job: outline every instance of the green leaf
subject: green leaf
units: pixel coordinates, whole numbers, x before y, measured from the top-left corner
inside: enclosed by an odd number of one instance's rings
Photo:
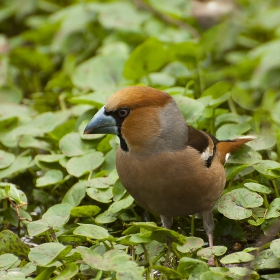
[[[276,143],[276,138],[275,134],[271,131],[267,131],[266,133],[260,135],[259,134],[257,138],[252,141],[248,142],[249,143],[245,144],[251,147],[255,150],[263,150],[270,149],[274,147]]]
[[[273,240],[270,245],[270,248],[276,257],[277,256],[279,259],[280,257],[280,239],[275,239],[277,240]]]
[[[112,188],[103,189],[89,188],[86,191],[88,195],[89,196],[93,199],[102,203],[110,203],[113,196]]]
[[[114,173],[113,172],[107,177],[99,177],[91,179],[87,181],[87,186],[90,187],[100,189],[106,189],[113,185],[118,178],[118,176],[115,171],[116,176],[112,174]]]
[[[244,183],[244,187],[245,186],[249,189],[253,191],[265,194],[270,194],[271,192],[271,190],[267,187],[261,184],[253,182],[247,182],[249,183]]]
[[[201,258],[209,260],[210,259],[214,257],[212,256],[221,256],[225,254],[227,250],[228,249],[224,246],[214,246],[212,247],[204,248],[200,250],[197,252],[197,256],[201,257]]]
[[[237,152],[236,152],[231,155],[230,156],[227,162],[228,163],[232,164],[251,165],[259,163],[262,159],[261,155],[257,152],[255,151],[251,148],[245,145],[243,145],[243,146],[239,148]]]
[[[2,271],[2,269],[6,270],[10,268],[12,266],[19,260],[18,257],[14,256],[13,254],[7,253],[8,254],[4,254],[0,256],[0,267]]]
[[[246,123],[242,123],[244,124],[226,124],[221,126],[216,132],[216,137],[221,140],[224,139],[224,140],[229,139],[235,139],[235,138],[240,136],[244,133],[250,130],[251,128],[250,124]]]
[[[173,269],[168,267],[156,265],[154,265],[153,268],[154,269],[165,274],[165,275],[171,279],[182,279],[182,275]]]
[[[88,248],[79,246],[79,247],[76,248],[79,253],[80,253],[83,260],[86,264],[95,269],[100,270],[106,271],[110,271],[110,269],[109,264],[110,260],[106,258],[104,258],[97,252]]]
[[[18,204],[23,204],[27,202],[27,198],[26,196],[21,190],[17,189],[16,185],[15,185],[11,183],[0,183],[0,200],[3,196],[3,198],[8,198],[14,201]]]
[[[0,232],[0,241],[1,239],[0,250],[1,254],[6,253],[10,253],[22,258],[26,258],[30,250],[30,248],[14,233],[8,230],[2,230],[4,231]]]
[[[225,114],[218,115],[215,119],[215,126],[220,126],[221,124],[228,123],[232,123],[230,122],[237,123],[248,123],[251,119],[251,117],[246,115],[240,115],[232,113],[223,113]],[[255,141],[254,139],[253,141]]]
[[[116,90],[118,86],[127,83],[122,74],[124,66],[127,56],[127,51],[126,47],[115,45],[114,53],[99,55],[87,60],[78,66],[74,71],[72,75],[72,80],[76,87],[86,90],[92,89],[91,90],[107,91],[112,92]],[[107,66],[110,65],[110,67]]]
[[[180,259],[177,271],[179,273],[184,277],[181,278],[186,278],[194,280],[195,279],[199,278],[200,275],[205,272],[209,270],[207,264],[204,262],[200,260],[190,258],[186,257],[184,257]]]
[[[117,279],[122,280],[130,279],[133,280],[141,280],[143,279],[142,272],[143,268],[142,270],[141,267],[135,267],[130,269],[126,269],[124,264],[124,268],[123,271],[117,271],[116,275]]]
[[[191,98],[176,94],[172,96],[175,100],[178,106],[184,117],[187,121],[188,124],[192,125],[196,125],[196,121],[201,117],[202,113],[205,108],[205,106],[198,100],[191,99]]]
[[[175,61],[170,63],[165,67],[164,68],[162,72],[166,73],[176,78],[190,77],[191,75],[191,73],[188,67],[186,67],[183,63],[178,61]]]
[[[74,131],[76,123],[76,120],[72,119],[71,119],[56,127],[55,129],[48,133],[49,136],[56,140],[60,140],[61,138],[67,134],[72,131]]]
[[[19,145],[22,148],[34,148],[43,150],[47,151],[51,150],[50,144],[44,141],[39,140],[34,137],[28,135],[24,135],[20,138]]]
[[[8,167],[0,170],[0,179],[13,177],[21,172],[26,171],[26,169],[32,166],[33,164],[33,163],[30,156],[20,156],[16,157],[12,164]]]
[[[144,229],[152,232],[151,234],[151,238],[157,241],[162,243],[173,242],[177,243],[181,245],[185,244],[187,240],[186,237],[172,230],[166,229],[161,227],[157,227],[156,224],[149,222],[151,223],[139,222],[134,222],[131,228],[125,231],[123,234],[130,234],[128,233],[132,231],[132,232],[137,228]]]
[[[87,148],[87,146],[85,142],[81,139],[78,133],[73,132],[73,133],[66,134],[59,142],[59,147],[61,151],[65,156],[69,157],[83,155],[85,152]]]
[[[222,258],[220,261],[223,264],[227,264],[240,263],[252,261],[254,258],[254,256],[248,253],[244,252],[237,252],[228,255]]]
[[[88,153],[78,157],[73,157],[67,162],[66,167],[67,170],[70,175],[77,177],[81,177],[81,176],[90,172],[96,169],[103,163],[104,159],[103,154],[99,152],[95,151],[94,152]]]
[[[221,82],[216,83],[208,88],[202,93],[201,97],[203,97],[210,96],[212,100],[210,101],[209,105],[212,106],[214,105],[215,106],[219,105],[228,99],[229,95],[229,92],[232,86],[231,83],[223,81],[219,81]]]
[[[0,103],[18,103],[21,101],[22,97],[22,93],[20,89],[16,87],[1,87],[0,90]]]
[[[192,253],[199,249],[200,248],[204,245],[204,243],[203,239],[196,237],[191,237],[193,236],[189,237],[188,236],[187,240],[186,244],[185,244],[181,246],[179,245],[177,246],[177,250],[183,253]]]
[[[252,99],[252,95],[247,89],[243,89],[240,85],[235,85],[237,86],[233,87],[231,94],[232,99],[240,106],[246,109],[250,110],[254,108],[255,106],[255,102],[253,98]]]
[[[256,270],[268,269],[279,268],[280,264],[280,259],[275,255],[271,249],[266,249],[268,250],[264,250],[259,253],[256,258],[252,263],[252,267]]]
[[[52,170],[47,171],[44,175],[36,180],[36,186],[39,187],[44,187],[57,184],[61,182],[63,178],[63,173],[59,170],[52,169]]]
[[[154,87],[162,86],[163,87],[172,86],[174,85],[176,81],[174,77],[166,73],[159,72],[153,73],[155,72],[148,74],[147,77],[143,77],[141,81],[142,82],[146,84],[149,84]]]
[[[68,101],[75,104],[87,104],[93,106],[98,109],[100,109],[105,103],[112,93],[109,91],[105,91],[97,90],[93,93],[90,93],[88,94],[71,97]]]
[[[151,232],[144,232],[146,233],[142,233],[132,234],[129,239],[131,245],[132,244],[138,244],[147,243],[152,241],[151,236]]]
[[[141,25],[146,19],[151,16],[147,13],[141,10],[140,12],[135,9],[135,6],[130,3],[122,2],[118,2],[114,3],[106,3],[100,13],[98,18],[100,22],[105,28],[112,29],[116,29],[124,31],[140,31]]]
[[[134,201],[133,197],[129,195],[126,196],[126,197],[118,201],[113,202],[108,209],[108,213],[117,213],[124,209],[129,208],[132,204]]]
[[[87,186],[86,181],[80,181],[72,186],[67,192],[63,198],[62,203],[67,203],[73,206],[78,206],[84,197],[85,197],[86,193]]]
[[[217,204],[218,204],[218,209],[220,213],[231,219],[241,220],[249,217],[252,215],[252,211],[246,208],[254,208],[260,206],[263,202],[263,198],[259,195],[244,188],[240,188],[235,190],[234,190],[223,195],[219,200]]]
[[[43,220],[47,222],[49,226],[54,227],[59,227],[63,225],[69,220],[70,216],[70,212],[72,208],[73,207],[69,204],[65,203],[61,203],[50,207],[45,213],[42,217],[42,221]]]
[[[42,154],[38,154],[35,158],[35,161],[36,163],[40,161],[48,163],[58,162],[61,159],[65,157],[64,155],[60,154],[52,154],[46,155]]]
[[[43,269],[42,270],[36,278],[38,278],[35,280],[42,280],[49,279],[55,270],[57,268],[54,266],[50,266],[52,267],[48,267]]]
[[[29,223],[27,227],[29,235],[30,236],[36,236],[43,233],[48,230],[49,230],[49,226],[47,222],[41,219],[40,220],[34,221]]]
[[[0,107],[1,117],[19,117],[24,119],[26,118],[28,119],[36,114],[36,111],[30,107],[26,106],[27,105],[11,104],[12,103],[6,104],[0,103]]]
[[[95,222],[99,224],[104,224],[111,223],[117,220],[117,218],[116,213],[109,213],[108,211],[104,211],[104,212],[100,214],[95,218]]]
[[[214,272],[212,271],[208,271],[203,273],[202,273],[199,279],[202,280],[220,280],[229,279],[225,276],[227,275],[222,275]],[[233,278],[228,278],[231,279]]]
[[[164,45],[156,39],[150,38],[143,43],[137,46],[133,51],[128,59],[125,64],[123,75],[128,79],[138,80],[149,73],[157,71],[167,63],[168,59],[168,52]]]
[[[105,239],[109,237],[109,234],[107,230],[102,227],[94,225],[88,224],[83,224],[76,228],[73,232],[74,234],[87,237],[90,238],[100,240]]]
[[[275,198],[270,204],[268,210],[268,211],[265,217],[267,219],[276,218],[280,216],[280,198]]]
[[[264,223],[265,219],[263,218],[258,218],[255,220],[248,220],[248,223],[254,226],[258,226]]]
[[[262,174],[268,179],[272,179],[279,178],[280,176],[280,172],[279,174],[280,168],[280,163],[270,160],[263,160],[259,163],[252,166],[258,171],[258,172]]]
[[[48,112],[41,114],[38,115],[31,121],[14,129],[9,133],[5,135],[5,138],[3,138],[3,141],[9,141],[12,139],[19,137],[21,135],[30,135],[37,136],[46,133],[51,132],[57,126],[65,122],[68,118],[70,114],[70,112],[66,111],[61,111],[59,112]]]
[[[61,271],[60,271],[59,275],[53,278],[55,280],[61,280],[70,279],[74,277],[79,271],[79,269],[76,263],[72,262],[65,265],[64,269]]]
[[[226,175],[227,181],[232,180],[243,170],[249,167],[248,165],[234,165],[230,166],[226,166]]]
[[[122,184],[120,180],[119,180],[114,184],[113,189],[113,194],[114,198],[113,196],[114,201],[118,201],[119,200],[123,197],[126,192],[126,190]]]
[[[72,217],[91,217],[97,215],[101,210],[98,206],[94,205],[86,205],[82,206],[77,206],[72,208],[70,213]]]
[[[0,150],[0,169],[3,169],[8,167],[14,162],[15,158],[14,154],[9,153],[2,150]]]
[[[67,247],[59,243],[54,242],[56,243],[47,243],[41,244],[33,248],[30,252],[28,256],[30,260],[30,261],[39,266],[47,267],[54,266],[58,267],[62,265],[62,263],[58,261],[68,254],[71,250],[71,246],[67,246]]]
[[[255,271],[253,271],[245,267],[229,267],[229,271],[234,274],[242,277],[241,279],[245,277],[249,277],[248,276],[252,279],[259,279],[259,274]]]

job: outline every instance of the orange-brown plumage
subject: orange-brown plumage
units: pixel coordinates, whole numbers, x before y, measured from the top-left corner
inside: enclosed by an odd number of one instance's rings
[[[120,139],[120,146],[117,152],[116,165],[119,176],[124,186],[137,202],[149,210],[159,214],[165,227],[171,227],[173,216],[185,216],[196,213],[202,213],[204,221],[204,227],[209,237],[209,243],[212,247],[212,233],[214,226],[211,210],[223,191],[226,179],[225,172],[223,165],[226,160],[226,155],[235,151],[242,145],[253,138],[238,139],[231,141],[220,141],[204,132],[191,127],[187,125],[173,98],[168,94],[153,88],[141,86],[133,86],[121,90],[112,95],[106,103],[91,121],[85,130],[85,133],[106,133],[117,134]]]
[[[222,141],[217,144],[217,155],[219,159],[222,164],[225,164],[226,159],[226,155],[229,154],[236,152],[241,146],[255,138],[251,137],[246,137],[244,138],[240,138],[236,139],[233,141]]]
[[[143,86],[132,86],[120,90],[110,97],[106,103],[106,108],[108,111],[123,107],[127,107],[131,109],[134,109],[142,107],[151,107],[155,106],[158,107],[162,107],[166,105],[172,99],[170,95],[162,92],[156,89]],[[158,93],[161,92],[161,94]]]

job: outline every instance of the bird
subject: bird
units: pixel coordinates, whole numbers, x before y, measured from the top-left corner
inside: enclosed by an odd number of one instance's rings
[[[212,212],[213,207],[221,195],[226,183],[224,164],[230,154],[235,152],[244,144],[254,138],[250,136],[237,138],[232,140],[219,140],[207,133],[189,126],[184,118],[172,96],[165,92],[148,86],[130,86],[119,90],[110,97],[105,104],[93,117],[85,128],[84,134],[113,134],[119,136],[120,144],[116,153],[116,168],[121,182],[130,195],[141,205],[148,210],[159,215],[161,219],[163,227],[170,229],[173,222],[173,217],[182,217],[198,213],[202,215],[204,229],[208,237],[209,247],[213,247],[213,238],[214,222]]]

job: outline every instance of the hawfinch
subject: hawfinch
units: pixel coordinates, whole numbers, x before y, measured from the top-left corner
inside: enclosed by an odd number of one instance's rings
[[[253,138],[241,138],[233,140],[220,141],[211,135],[187,125],[173,98],[169,94],[153,88],[144,86],[131,86],[118,91],[111,96],[106,103],[91,120],[85,129],[84,134],[116,134],[120,140],[120,146],[117,151],[116,160],[116,166],[121,182],[136,201],[147,209],[160,215],[164,227],[170,228],[175,216],[185,216],[197,213],[201,213],[203,217],[203,225],[209,239],[209,247],[213,246],[213,235],[214,223],[212,213],[212,209],[221,195],[225,185],[226,177],[223,165],[228,155]]]

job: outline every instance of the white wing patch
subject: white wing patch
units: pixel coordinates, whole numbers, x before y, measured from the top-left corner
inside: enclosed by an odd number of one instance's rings
[[[213,156],[213,148],[212,148],[208,146],[206,150],[201,154],[202,160],[203,158],[206,162],[207,161],[209,157]]]
[[[229,153],[227,153],[225,157],[225,163],[226,163],[231,154]]]

